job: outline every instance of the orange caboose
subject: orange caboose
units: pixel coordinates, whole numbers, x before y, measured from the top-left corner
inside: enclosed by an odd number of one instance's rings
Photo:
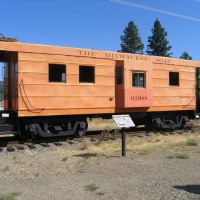
[[[184,125],[188,118],[194,115],[196,107],[196,68],[200,67],[200,63],[196,62],[177,59],[131,54],[93,50],[74,48],[28,44],[15,42],[0,41],[0,61],[5,64],[4,77],[4,87],[5,92],[4,99],[4,109],[1,113],[2,117],[1,123],[0,132],[8,131],[22,135],[48,137],[62,135],[83,135],[87,130],[87,117],[93,117],[97,116],[110,117],[115,113],[128,113],[136,124],[145,124],[148,128],[152,125],[162,128],[176,128]]]

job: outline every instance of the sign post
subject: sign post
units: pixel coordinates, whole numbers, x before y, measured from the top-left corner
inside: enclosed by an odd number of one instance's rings
[[[126,154],[126,137],[125,128],[135,127],[135,125],[130,116],[128,115],[112,115],[113,118],[118,127],[122,128],[122,156],[125,156]]]
[[[125,156],[126,154],[126,137],[125,128],[122,128],[122,156]]]

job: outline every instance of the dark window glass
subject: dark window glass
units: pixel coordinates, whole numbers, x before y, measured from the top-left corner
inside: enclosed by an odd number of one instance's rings
[[[135,72],[133,73],[132,74],[132,85],[133,87],[137,87],[144,88],[145,86],[145,73],[143,72]]]
[[[93,66],[79,66],[79,82],[82,83],[94,83],[95,81],[95,71]]]
[[[58,64],[49,64],[49,82],[66,82],[66,65]]]
[[[179,86],[179,72],[169,72],[169,85],[172,86]]]
[[[116,70],[116,81],[117,85],[121,85],[123,82],[123,72],[122,74],[123,70],[122,67],[117,67]]]

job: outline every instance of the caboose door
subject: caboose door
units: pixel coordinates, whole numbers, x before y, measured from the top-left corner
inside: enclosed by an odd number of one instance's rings
[[[15,52],[9,52],[5,51],[0,53],[3,55],[2,60],[4,64],[2,72],[2,76],[4,84],[4,110],[16,110],[17,108],[17,73],[17,53]]]

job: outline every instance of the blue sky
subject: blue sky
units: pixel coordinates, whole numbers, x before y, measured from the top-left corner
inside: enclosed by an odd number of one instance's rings
[[[146,49],[148,36],[150,36],[154,21],[158,18],[168,34],[167,38],[172,47],[173,57],[179,57],[183,51],[187,51],[193,58],[193,60],[200,60],[200,22],[189,20],[146,10],[130,6],[112,2],[109,0],[0,0],[1,11],[0,14],[0,33],[7,37],[17,38],[20,42],[72,47],[76,47],[101,50],[116,51],[120,49],[120,37],[123,33],[124,29],[131,20],[137,25],[141,37]],[[200,19],[200,0],[124,0],[124,1],[154,8],[184,15]]]

